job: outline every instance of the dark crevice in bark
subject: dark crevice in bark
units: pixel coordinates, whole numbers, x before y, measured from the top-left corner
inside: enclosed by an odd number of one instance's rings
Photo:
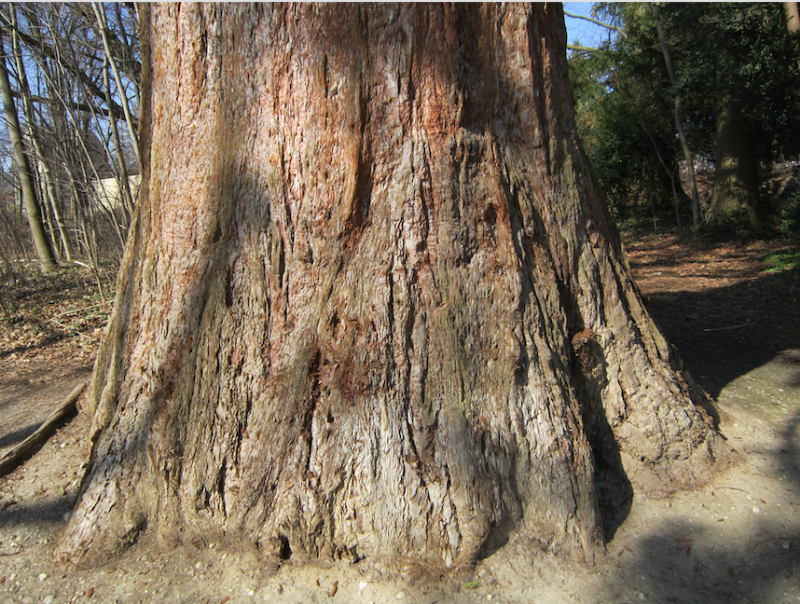
[[[535,146],[543,151],[547,175],[551,175],[553,170],[550,145],[549,118],[545,92],[542,87],[546,81],[542,56],[543,50],[540,43],[545,34],[539,30],[537,19],[531,19],[528,24],[528,49],[532,70],[532,84],[534,88],[534,108],[537,114],[536,127],[539,140],[535,141]]]
[[[223,516],[227,516],[227,512],[225,500],[225,495],[227,468],[227,458],[223,457],[219,471],[216,487],[220,502],[220,506]]]
[[[278,557],[281,562],[286,561],[290,559],[292,555],[292,551],[288,537],[281,533],[278,537],[279,541],[279,550]]]
[[[233,275],[232,270],[228,270],[226,275],[225,290],[225,303],[226,307],[230,309],[234,304],[233,279]]]
[[[592,449],[595,463],[595,490],[603,522],[604,538],[609,542],[630,511],[633,499],[633,488],[624,469],[620,455],[620,449],[613,432],[608,422],[602,400],[602,392],[606,385],[606,363],[603,351],[590,329],[585,329],[572,337],[573,359],[573,376],[579,401],[586,437]]]
[[[305,471],[307,476],[312,475],[311,465],[312,457],[316,448],[314,444],[313,423],[320,397],[320,377],[321,355],[320,351],[315,345],[312,351],[310,351],[311,357],[308,367],[308,378],[311,382],[311,389],[310,400],[307,407],[303,423],[303,435],[306,439],[308,443],[307,453],[305,463]]]
[[[479,33],[475,28],[473,22],[475,6],[459,4],[456,8],[456,17],[458,36],[458,50],[455,62],[459,72],[457,76],[460,81],[462,94],[461,127],[475,134],[480,134],[486,129],[491,116],[496,115],[492,108],[483,107],[483,100],[488,96],[485,92],[485,88],[490,85],[494,78],[490,77],[498,72],[494,69],[487,69],[484,63],[482,53],[473,51],[480,48]]]
[[[352,209],[352,213],[348,218],[347,227],[350,232],[351,243],[367,225],[372,199],[373,186],[374,186],[372,173],[373,165],[370,143],[366,131],[368,127],[368,110],[367,99],[358,99],[362,106],[359,112],[361,120],[359,138],[359,147],[355,178],[356,182]],[[359,92],[359,96],[366,96]]]

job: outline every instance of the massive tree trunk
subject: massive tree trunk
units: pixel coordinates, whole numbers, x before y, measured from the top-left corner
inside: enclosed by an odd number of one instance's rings
[[[747,212],[748,220],[751,228],[756,231],[761,229],[763,225],[759,204],[758,160],[756,151],[754,126],[741,111],[736,101],[728,95],[721,98],[717,117],[716,162],[714,188],[711,203],[711,220],[728,221],[743,210]]]
[[[560,5],[263,5],[156,6],[144,21],[145,78],[142,193],[119,278],[115,310],[98,357],[87,407],[93,414],[93,452],[76,509],[57,550],[59,559],[91,563],[150,529],[165,543],[223,541],[252,544],[268,557],[410,560],[449,568],[461,565],[517,536],[587,560],[603,542],[603,522],[629,505],[633,490],[657,495],[705,480],[728,451],[640,301],[577,138],[565,53],[565,30]]]

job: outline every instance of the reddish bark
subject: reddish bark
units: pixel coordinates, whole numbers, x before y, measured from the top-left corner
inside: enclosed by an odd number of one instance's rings
[[[96,366],[89,408],[94,411],[94,451],[80,499],[56,554],[63,560],[89,562],[152,529],[166,542],[228,539],[251,544],[268,557],[409,560],[446,568],[466,564],[517,535],[587,560],[602,543],[602,508],[607,520],[630,503],[631,487],[655,494],[705,479],[727,450],[700,409],[640,301],[577,138],[567,74],[563,18],[560,5],[229,5],[155,6],[149,24],[152,77],[142,142],[148,152],[140,206],[121,271],[115,311]]]

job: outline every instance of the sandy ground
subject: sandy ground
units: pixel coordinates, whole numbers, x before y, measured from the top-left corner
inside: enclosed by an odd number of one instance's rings
[[[288,563],[276,571],[262,568],[252,556],[224,551],[214,544],[203,550],[184,548],[165,553],[156,552],[148,538],[99,569],[79,570],[54,566],[51,553],[74,500],[88,452],[85,436],[89,418],[79,416],[59,431],[35,456],[0,482],[0,603],[116,602],[235,603],[411,602],[425,604],[456,602],[563,603],[685,602],[690,603],[800,603],[800,339],[795,339],[800,322],[791,305],[798,281],[797,270],[785,280],[762,272],[758,264],[763,250],[699,249],[678,256],[673,242],[663,238],[630,246],[632,266],[653,313],[702,385],[718,399],[721,432],[742,456],[739,464],[696,491],[677,491],[665,500],[636,497],[630,512],[597,564],[588,567],[536,553],[525,540],[516,540],[472,569],[441,578],[412,568],[395,576],[381,575],[368,559],[358,563],[299,567]],[[90,356],[73,352],[67,340],[59,340],[47,356],[37,347],[0,351],[0,455],[24,438],[90,372]],[[764,295],[776,299],[770,320],[764,322]]]

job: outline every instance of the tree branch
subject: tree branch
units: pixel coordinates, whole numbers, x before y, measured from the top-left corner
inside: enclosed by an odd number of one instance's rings
[[[66,101],[69,107],[74,110],[86,113],[97,113],[107,117],[114,117],[111,111],[105,108],[96,107],[89,104],[75,101]],[[53,99],[34,95],[30,95],[29,100],[34,103],[48,105],[53,103]],[[17,91],[12,90],[12,95],[16,98],[22,98],[22,95]]]
[[[585,52],[599,52],[601,49],[591,47],[581,46],[583,45],[568,44],[567,47],[568,50],[578,51]]]
[[[585,20],[618,33],[622,36],[626,38],[626,33],[622,30],[614,26],[600,21],[593,18],[575,14],[570,13],[564,10],[564,15],[572,18]]]
[[[36,450],[47,441],[49,437],[61,424],[67,418],[76,410],[76,404],[86,385],[85,381],[75,388],[69,395],[35,432],[6,454],[0,461],[0,477],[10,474]]]
[[[43,41],[40,41],[15,27],[6,17],[4,14],[0,13],[0,26],[6,29],[16,29],[20,40],[34,52],[38,52],[50,59],[57,62],[74,75],[84,84],[87,90],[91,92],[93,96],[105,103],[106,101],[105,94],[88,75],[67,62],[62,60],[58,53]],[[122,106],[112,101],[108,110],[118,117],[123,118],[125,113]]]

